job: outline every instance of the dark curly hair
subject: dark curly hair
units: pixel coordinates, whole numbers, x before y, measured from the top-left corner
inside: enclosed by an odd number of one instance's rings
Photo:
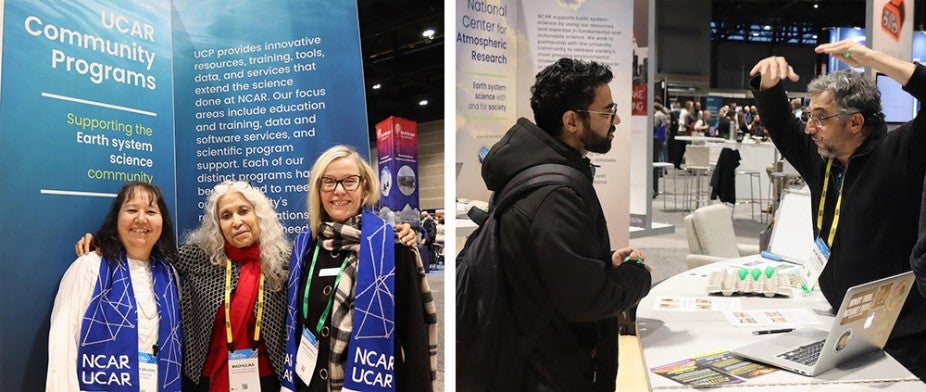
[[[159,188],[151,184],[143,182],[128,182],[121,189],[111,206],[109,211],[100,227],[94,236],[94,241],[104,257],[108,262],[113,263],[120,259],[120,255],[124,248],[119,236],[118,227],[118,219],[121,208],[124,203],[134,197],[136,192],[142,192],[149,196],[149,204],[157,204],[162,217],[162,230],[161,235],[152,251],[152,257],[170,262],[177,259],[176,241],[172,221],[163,196]]]
[[[593,102],[595,95],[595,90],[602,85],[609,83],[613,78],[613,74],[607,66],[594,62],[587,62],[575,59],[561,58],[553,64],[545,68],[537,74],[535,83],[531,88],[531,107],[534,113],[535,123],[542,129],[553,136],[558,137],[562,131],[562,116],[567,111],[577,109],[586,109]],[[588,114],[584,112],[577,112],[585,119]]]

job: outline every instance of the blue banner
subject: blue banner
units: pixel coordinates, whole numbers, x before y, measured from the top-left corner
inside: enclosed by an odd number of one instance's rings
[[[300,232],[307,227],[306,188],[310,167],[321,152],[334,144],[348,144],[368,159],[369,145],[356,3],[340,1],[233,1],[216,2],[196,0],[174,1],[174,73],[175,81],[178,184],[178,225],[182,232],[197,226],[205,197],[216,183],[229,179],[247,180],[267,194],[290,233]]]
[[[102,1],[61,2],[49,0],[6,1],[4,5],[0,121],[0,178],[4,190],[0,194],[0,236],[2,243],[4,273],[0,275],[0,308],[3,312],[0,336],[2,390],[44,390],[49,313],[60,277],[75,258],[73,245],[78,236],[99,226],[114,195],[126,181],[135,180],[155,183],[165,193],[170,210],[174,210],[174,143],[171,68],[170,8],[167,2],[129,1],[118,2]]]
[[[81,234],[97,229],[115,195],[126,180],[153,182],[163,190],[179,236],[198,225],[205,196],[215,184],[225,179],[244,179],[266,192],[290,233],[301,231],[306,225],[307,172],[320,152],[335,144],[349,144],[368,159],[369,145],[356,3],[339,1],[102,1],[7,0],[3,4],[2,68],[0,74],[0,197],[0,231],[5,273],[0,274],[2,320],[0,324],[0,382],[3,391],[44,390],[49,316],[59,279],[75,257],[73,243]]]

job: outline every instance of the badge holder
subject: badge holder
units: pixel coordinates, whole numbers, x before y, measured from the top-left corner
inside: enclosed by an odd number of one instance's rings
[[[295,370],[297,374],[306,385],[310,385],[314,372],[316,367],[319,349],[319,345],[318,340],[312,332],[307,328],[303,327],[300,343],[297,352],[297,357]]]
[[[139,363],[139,392],[158,392],[157,374],[158,372],[158,360],[156,355],[140,351],[138,363]]]
[[[802,281],[802,291],[805,295],[809,295],[816,287],[818,279],[828,261],[830,254],[829,248],[823,238],[818,236],[815,240],[808,258],[801,273]]]
[[[260,383],[258,350],[254,349],[239,349],[235,350],[229,350],[228,357],[229,384],[230,392],[251,392],[260,390]]]

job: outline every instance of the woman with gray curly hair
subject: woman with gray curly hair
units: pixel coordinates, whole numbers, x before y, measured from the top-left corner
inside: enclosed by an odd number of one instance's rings
[[[279,379],[275,370],[281,369],[284,343],[286,271],[291,245],[269,199],[259,190],[242,181],[226,181],[215,186],[205,205],[201,225],[187,236],[186,245],[181,248],[178,269],[183,279],[181,302],[184,330],[184,366],[185,390],[206,391],[229,391],[229,364],[238,356],[257,359],[255,376],[259,376],[262,391],[279,389]]]

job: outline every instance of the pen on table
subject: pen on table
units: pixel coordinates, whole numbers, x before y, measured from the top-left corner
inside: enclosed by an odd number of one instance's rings
[[[794,328],[787,328],[783,329],[763,330],[761,330],[751,332],[755,335],[763,335],[768,334],[783,333],[790,332],[794,330]]]

